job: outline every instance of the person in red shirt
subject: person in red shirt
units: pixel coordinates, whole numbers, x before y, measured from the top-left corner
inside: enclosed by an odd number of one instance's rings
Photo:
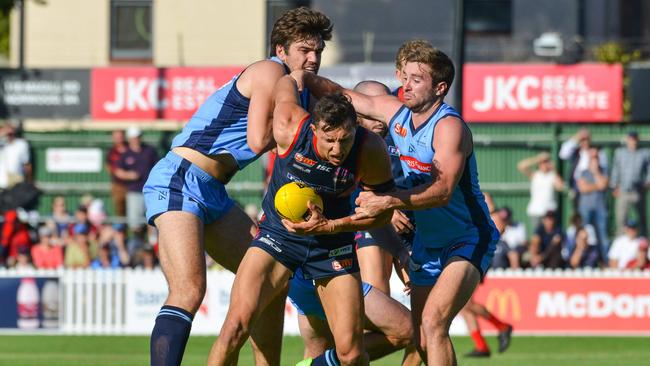
[[[32,243],[30,237],[27,225],[20,220],[17,210],[9,210],[4,213],[4,225],[2,228],[2,235],[0,241],[2,248],[3,258],[7,265],[11,267],[14,264],[20,247],[26,247],[28,251]]]
[[[63,248],[59,245],[55,245],[52,229],[46,226],[44,226],[39,229],[39,234],[40,242],[33,247],[31,251],[32,260],[35,267],[39,269],[55,269],[63,266]]]

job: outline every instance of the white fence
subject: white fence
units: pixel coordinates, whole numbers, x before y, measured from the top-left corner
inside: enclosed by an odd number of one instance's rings
[[[45,327],[51,331],[69,334],[149,334],[153,327],[156,316],[167,295],[166,283],[161,270],[150,271],[125,269],[121,270],[63,270],[53,271],[31,270],[26,271],[0,270],[0,304],[4,304],[0,312],[0,329],[38,331]],[[528,299],[538,295],[519,290],[509,283],[520,280],[530,279],[530,284],[543,279],[555,279],[561,282],[549,282],[556,290],[575,279],[594,279],[592,286],[600,279],[638,279],[635,296],[650,299],[650,271],[641,272],[595,271],[564,271],[552,270],[500,271],[490,272],[487,284],[479,293],[489,291],[496,284],[503,283],[497,293],[520,292],[516,304],[525,313],[535,313],[535,303],[530,303],[530,310],[526,309]],[[234,274],[224,271],[208,271],[206,296],[195,317],[192,334],[216,335],[227,313]],[[288,303],[285,309],[285,334],[298,334],[296,310]],[[402,291],[402,285],[394,275],[391,281],[393,297],[408,306],[409,299]],[[462,319],[456,319],[452,325],[451,334],[466,334],[466,328]],[[642,326],[650,326],[650,311],[648,316],[637,320]],[[599,291],[608,291],[615,294],[618,290],[610,287],[595,287]],[[487,303],[495,306],[507,300],[491,301],[489,297],[498,298],[488,294]],[[41,308],[38,316],[27,310]],[[58,291],[52,290],[52,284],[58,281]],[[536,333],[534,325],[529,332]]]

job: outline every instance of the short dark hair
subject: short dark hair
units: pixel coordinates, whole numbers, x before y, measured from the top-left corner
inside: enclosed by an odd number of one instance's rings
[[[324,122],[323,130],[328,131],[343,127],[347,127],[346,125],[354,126],[356,124],[357,118],[356,112],[349,98],[345,95],[341,93],[334,93],[322,97],[316,104],[313,111],[312,123],[317,127],[319,122]]]
[[[276,45],[282,45],[286,50],[291,43],[309,38],[320,37],[323,41],[330,40],[332,36],[333,25],[330,19],[322,13],[305,7],[301,7],[291,10],[282,15],[275,23],[272,30],[270,38],[270,56],[276,56]]]

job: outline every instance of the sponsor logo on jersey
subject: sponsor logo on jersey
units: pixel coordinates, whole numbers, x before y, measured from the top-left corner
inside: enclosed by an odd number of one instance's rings
[[[279,246],[276,240],[275,240],[268,235],[264,235],[264,236],[259,238],[258,240],[268,245],[273,249],[278,252],[281,253],[282,251]]]
[[[425,173],[430,173],[432,168],[432,164],[430,163],[425,163],[418,160],[412,157],[408,156],[400,156],[400,160],[405,162],[409,168]]]
[[[399,156],[400,154],[399,149],[397,147],[393,146],[388,146],[388,151],[391,156]]]
[[[396,123],[394,127],[394,132],[399,135],[399,136],[404,137],[407,135],[407,131],[400,123]]]
[[[296,169],[308,174],[312,173],[311,172],[311,169],[310,169],[295,163],[291,165]]]
[[[348,245],[346,246],[334,249],[329,252],[329,257],[336,257],[338,256],[352,253],[353,248],[352,245]]]
[[[339,271],[351,268],[353,264],[353,259],[350,258],[346,259],[332,260],[332,267],[335,271]]]
[[[320,164],[318,164],[315,169],[321,171],[327,172],[331,172],[332,171],[332,167]]]
[[[318,163],[315,160],[308,158],[301,154],[300,153],[296,153],[294,156],[295,161],[299,163],[309,167],[313,167],[313,166]]]
[[[411,153],[415,152],[415,149],[413,145],[409,145],[408,151]]]

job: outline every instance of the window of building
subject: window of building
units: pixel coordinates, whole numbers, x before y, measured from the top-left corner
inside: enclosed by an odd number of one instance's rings
[[[110,54],[111,60],[119,61],[121,60],[150,61],[152,58],[152,0],[111,0],[111,17],[110,24],[111,28],[110,37]]]
[[[512,8],[511,0],[465,0],[465,29],[467,32],[486,33],[511,33],[512,23]]]

